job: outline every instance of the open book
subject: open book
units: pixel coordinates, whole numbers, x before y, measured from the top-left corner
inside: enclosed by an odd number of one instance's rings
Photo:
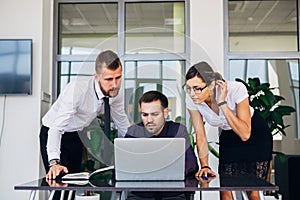
[[[114,165],[98,169],[91,173],[87,172],[72,173],[64,175],[62,178],[62,182],[65,183],[73,184],[82,185],[88,184],[89,180],[90,177],[96,174],[106,171],[114,169]]]

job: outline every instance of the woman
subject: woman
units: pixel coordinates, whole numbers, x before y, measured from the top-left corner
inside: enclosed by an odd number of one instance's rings
[[[191,67],[186,74],[186,82],[185,89],[187,93],[187,106],[196,134],[196,140],[198,153],[201,165],[201,169],[195,176],[200,176],[215,175],[208,165],[208,149],[206,137],[206,133],[204,127],[204,120],[212,126],[218,127],[222,129],[219,139],[219,175],[234,174],[242,174],[246,173],[253,174],[259,178],[266,179],[272,155],[272,144],[273,144],[271,132],[263,118],[249,105],[248,94],[246,87],[240,82],[225,81],[219,73],[213,71],[211,67],[205,62],[200,62]],[[247,193],[250,200],[259,199],[258,191],[251,191]],[[220,193],[222,199],[232,199],[231,191],[224,191]]]

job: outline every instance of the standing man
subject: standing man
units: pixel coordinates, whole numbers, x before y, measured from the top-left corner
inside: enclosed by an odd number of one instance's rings
[[[101,52],[97,57],[95,65],[95,73],[93,77],[86,78],[77,80],[69,83],[61,93],[57,100],[42,119],[42,127],[40,133],[40,144],[43,161],[47,174],[46,179],[55,179],[61,173],[72,173],[80,171],[82,158],[83,146],[77,131],[79,131],[86,127],[95,119],[97,115],[104,112],[104,102],[103,97],[109,97],[110,113],[112,118],[118,129],[118,134],[124,136],[130,124],[124,110],[124,95],[122,89],[120,91],[122,79],[122,67],[119,57],[113,52],[109,50]]]
[[[142,122],[136,124],[129,127],[125,137],[140,138],[175,138],[173,137],[185,138],[186,143],[185,162],[185,176],[194,175],[199,169],[196,156],[194,151],[191,145],[187,130],[185,126],[179,123],[171,121],[166,121],[168,114],[168,100],[166,96],[161,93],[157,91],[150,91],[143,94],[139,100],[139,104],[141,115]],[[145,192],[129,192],[127,200],[136,199],[142,200],[155,199],[169,199],[171,196],[173,200],[181,199],[185,199],[185,195],[183,193],[173,192],[154,192],[149,193]]]

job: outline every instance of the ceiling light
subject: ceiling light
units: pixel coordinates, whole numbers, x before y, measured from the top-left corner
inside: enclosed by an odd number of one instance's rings
[[[73,18],[72,20],[71,18],[71,23],[69,23],[73,26],[83,26],[88,25],[86,21],[80,18]]]
[[[182,19],[180,18],[165,18],[164,23],[166,25],[181,25],[182,23]]]

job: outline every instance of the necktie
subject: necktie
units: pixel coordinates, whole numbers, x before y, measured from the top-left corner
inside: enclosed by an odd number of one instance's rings
[[[109,99],[108,97],[104,97],[103,99],[104,103],[104,121],[105,119],[104,128],[104,132],[107,138],[110,139],[110,113]]]

